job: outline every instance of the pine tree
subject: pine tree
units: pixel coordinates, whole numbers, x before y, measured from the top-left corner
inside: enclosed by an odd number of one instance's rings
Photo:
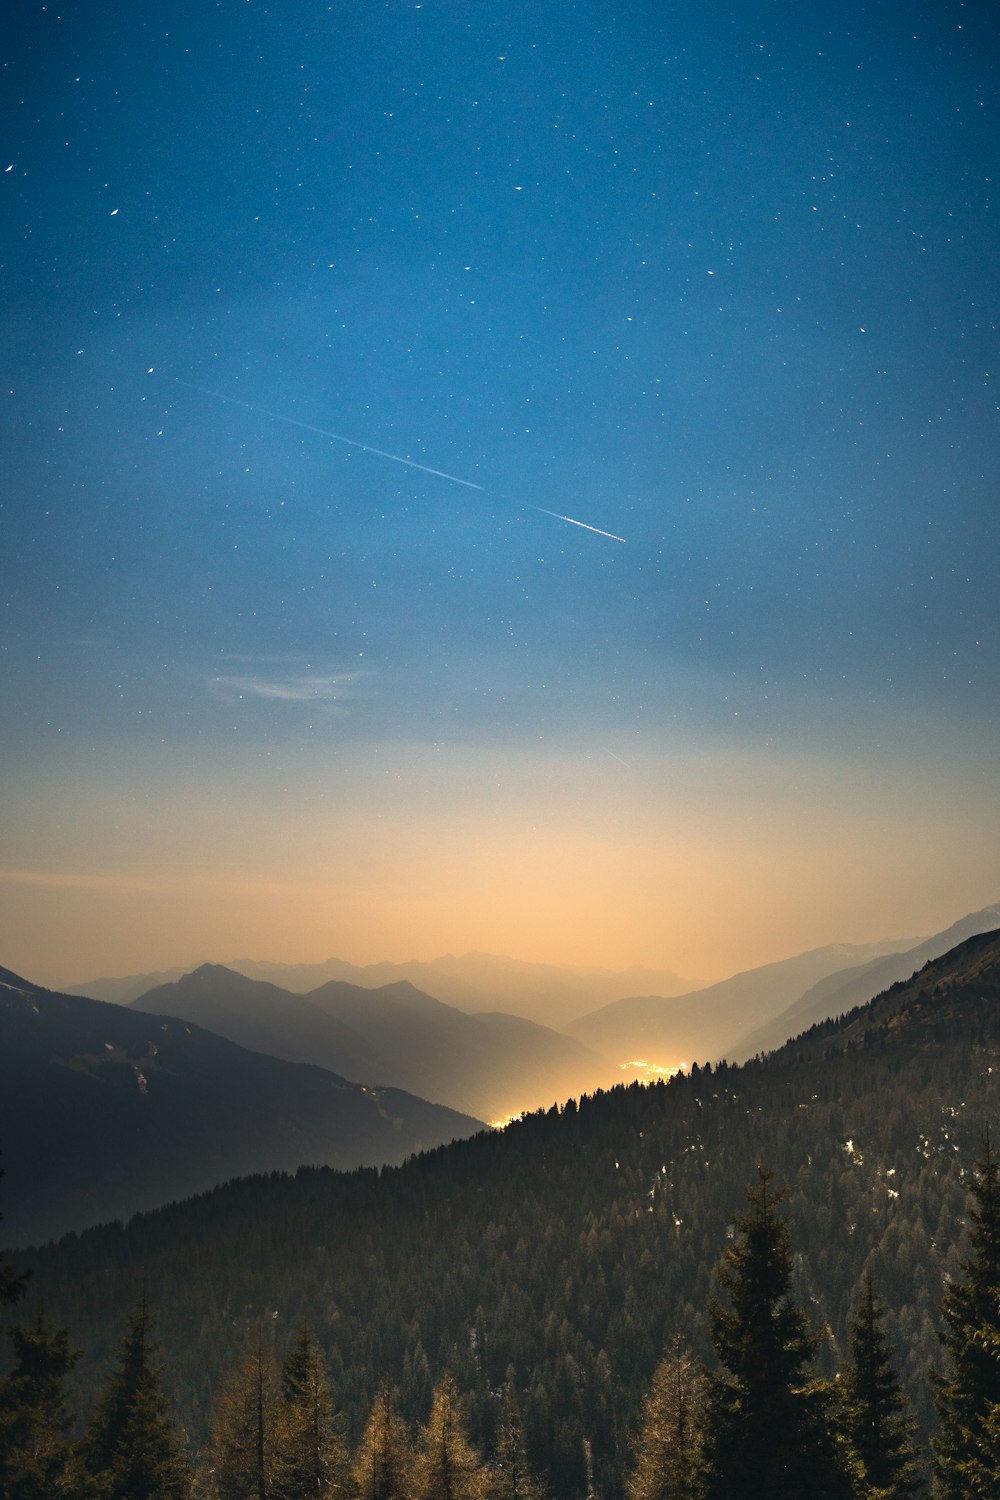
[[[24,1294],[30,1273],[17,1269],[5,1260],[0,1259],[0,1306],[10,1305],[17,1301]],[[0,1180],[5,1175],[4,1169],[0,1167]]]
[[[1000,1496],[1000,1170],[987,1133],[982,1157],[971,1183],[969,1255],[962,1267],[962,1279],[949,1286],[941,1308],[945,1327],[940,1337],[948,1359],[948,1370],[936,1383],[936,1398],[941,1428],[935,1447],[935,1467],[939,1492],[944,1500],[966,1500]]]
[[[211,1491],[218,1500],[272,1500],[272,1480],[274,1464],[275,1404],[273,1360],[265,1341],[263,1327],[258,1325],[242,1362],[224,1384],[216,1403],[211,1442]]]
[[[698,1483],[698,1416],[703,1394],[700,1372],[692,1355],[677,1336],[656,1368],[651,1387],[644,1401],[640,1430],[633,1447],[633,1467],[626,1483],[627,1500],[694,1500]]]
[[[271,1492],[275,1500],[331,1500],[347,1490],[347,1456],[345,1444],[334,1424],[333,1404],[321,1355],[307,1327],[304,1323],[299,1337],[283,1368],[277,1414],[274,1479]]]
[[[397,1413],[390,1388],[384,1384],[377,1393],[365,1431],[356,1453],[353,1469],[354,1486],[358,1500],[408,1500],[411,1463],[409,1433],[405,1423]]]
[[[446,1374],[437,1385],[429,1421],[421,1435],[414,1463],[410,1494],[412,1500],[486,1500],[488,1492],[487,1475],[481,1460],[468,1437],[454,1380]]]
[[[175,1438],[160,1385],[161,1370],[151,1362],[157,1348],[150,1339],[151,1317],[144,1292],[130,1319],[127,1333],[120,1341],[120,1353],[83,1440],[82,1455],[87,1472],[97,1480],[102,1500],[187,1500],[191,1487],[190,1473]]]
[[[505,1389],[497,1436],[496,1451],[490,1478],[490,1500],[542,1500],[543,1492],[542,1487],[530,1471],[526,1455],[523,1425],[513,1385],[508,1381]]]
[[[74,1421],[66,1403],[64,1381],[80,1355],[70,1349],[66,1332],[50,1328],[41,1309],[32,1325],[11,1329],[14,1363],[10,1374],[0,1385],[0,1494],[7,1500],[53,1500],[60,1496],[77,1498],[89,1492],[85,1477],[66,1434]]]
[[[923,1488],[919,1455],[913,1440],[915,1424],[904,1397],[893,1364],[882,1304],[875,1295],[871,1268],[867,1269],[849,1333],[849,1361],[841,1374],[849,1438],[861,1463],[867,1490],[882,1500],[905,1500]]]
[[[737,1239],[726,1249],[717,1277],[730,1306],[711,1298],[709,1312],[712,1341],[725,1372],[706,1372],[702,1430],[702,1479],[706,1500],[847,1500],[855,1491],[849,1458],[835,1431],[833,1388],[811,1376],[809,1368],[820,1340],[791,1298],[792,1264],[788,1227],[775,1211],[781,1197],[770,1190],[771,1174],[760,1168],[757,1187],[748,1190],[749,1210],[738,1222]]]

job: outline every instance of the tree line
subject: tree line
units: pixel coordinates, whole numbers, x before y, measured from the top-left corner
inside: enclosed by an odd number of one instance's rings
[[[941,1303],[945,1372],[934,1379],[938,1429],[927,1464],[897,1372],[870,1265],[855,1300],[846,1359],[831,1377],[815,1368],[825,1331],[814,1328],[795,1298],[793,1241],[769,1172],[761,1168],[721,1257],[707,1312],[714,1361],[698,1361],[679,1335],[670,1341],[646,1394],[622,1483],[629,1500],[913,1500],[931,1480],[939,1500],[973,1500],[1000,1495],[1000,1170],[988,1138],[970,1183],[967,1255]],[[209,1440],[193,1456],[187,1452],[163,1391],[146,1292],[132,1312],[112,1369],[81,1436],[76,1436],[64,1384],[78,1357],[64,1330],[52,1327],[41,1308],[30,1322],[11,1327],[12,1365],[0,1386],[0,1498],[15,1500],[307,1500],[537,1500],[560,1491],[552,1476],[533,1472],[514,1374],[495,1393],[496,1421],[487,1455],[470,1438],[467,1400],[448,1372],[434,1386],[429,1418],[416,1431],[400,1416],[392,1388],[380,1385],[359,1440],[351,1446],[338,1419],[327,1365],[306,1321],[279,1365],[268,1329],[259,1319],[216,1396]],[[0,1302],[14,1304],[25,1292],[25,1274],[1,1265]],[[589,1472],[587,1496],[599,1493]]]

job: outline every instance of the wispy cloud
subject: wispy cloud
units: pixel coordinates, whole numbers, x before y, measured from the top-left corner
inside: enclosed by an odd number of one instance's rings
[[[218,696],[230,702],[246,697],[278,702],[328,704],[342,704],[359,675],[351,672],[319,673],[302,672],[280,675],[246,672],[235,674],[215,675],[209,679],[209,687]]]

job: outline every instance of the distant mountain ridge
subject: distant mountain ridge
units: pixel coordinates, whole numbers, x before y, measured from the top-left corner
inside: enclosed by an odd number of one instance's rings
[[[740,973],[698,991],[675,997],[656,995],[626,997],[577,1020],[567,1028],[570,1034],[591,1046],[621,1059],[643,1057],[666,1066],[723,1056],[731,1039],[746,1030],[748,1019],[761,1025],[783,1011],[815,983],[859,960],[869,960],[886,952],[892,944],[830,945]]]
[[[593,967],[538,964],[474,951],[460,956],[448,954],[430,961],[382,962],[361,966],[334,958],[315,964],[286,964],[244,959],[227,960],[224,966],[250,978],[266,981],[293,993],[307,993],[334,979],[372,990],[406,979],[426,994],[469,1013],[506,1012],[558,1030],[586,1011],[640,989],[670,995],[690,990],[691,985],[671,971],[636,967],[619,971]],[[68,986],[71,992],[124,1004],[130,1003],[154,987],[181,979],[193,966],[118,978],[102,978]]]
[[[973,1036],[977,1021],[983,1032],[996,1030],[996,1018],[1000,1008],[1000,928],[969,936],[945,953],[926,960],[922,967],[836,1018],[827,1018],[784,1044],[774,1056],[793,1062],[857,1049],[883,1037],[932,1046],[937,1037],[957,1033],[965,1027]]]
[[[698,990],[617,994],[609,1002],[561,1024],[561,1033],[586,1049],[573,1056],[548,1028],[534,1034],[536,1046],[486,1003],[500,992],[502,1013],[528,1022],[536,998],[562,1015],[587,986],[605,989],[628,978],[679,980],[667,971],[570,969],[529,964],[485,954],[447,955],[428,964],[380,964],[358,967],[334,959],[319,965],[279,965],[246,960],[227,966],[206,966],[270,986],[268,1006],[245,997],[222,1014],[223,997],[202,992],[194,1019],[241,1042],[288,1058],[317,1060],[351,1076],[377,1077],[496,1121],[518,1110],[643,1074],[642,1062],[653,1068],[723,1058],[736,1061],[773,1048],[817,1020],[843,1012],[916,969],[926,958],[1000,922],[1000,904],[968,915],[940,933],[919,941],[829,945],[738,974]],[[401,1023],[389,1000],[417,972],[427,979],[416,986],[428,1004],[423,1035],[412,1013],[405,1017],[406,1046],[378,1031]],[[151,975],[81,985],[80,992],[124,1002],[149,993]],[[461,1022],[458,1014],[504,1032],[499,1052],[482,1058],[481,1038]],[[519,1094],[511,1088],[518,1046],[526,1067]],[[451,1035],[441,1052],[439,1030],[450,1007]],[[184,972],[173,970],[168,983],[187,983]]]
[[[418,1151],[477,1131],[482,1122],[393,1088],[367,1088],[321,1068],[262,1055],[180,1019],[46,990],[6,970],[0,970],[0,1141],[4,1154],[4,1236],[13,1243],[43,1240],[170,1202],[251,1172],[293,1171],[307,1162],[348,1168],[399,1162]]]
[[[741,1038],[728,1051],[729,1060],[741,1061],[762,1051],[772,1050],[810,1025],[844,1013],[897,983],[908,978],[929,961],[936,959],[973,937],[1000,927],[1000,903],[996,903],[961,919],[945,930],[903,951],[886,954],[851,969],[839,971],[814,986],[778,1016]]]
[[[469,1014],[429,996],[405,980],[371,989],[333,980],[302,996],[264,981],[250,979],[222,965],[204,965],[182,978],[145,993],[137,1004],[200,1024],[237,1042],[288,1060],[314,1062],[349,1076],[390,1084],[491,1122],[621,1080],[621,1071],[574,1039],[514,1015]]]
[[[741,974],[687,995],[676,997],[647,996],[626,998],[580,1019],[567,1028],[570,1034],[613,1057],[643,1057],[663,1063],[698,1060],[744,1060],[759,1051],[773,1050],[808,1025],[851,1008],[901,978],[906,978],[927,959],[945,952],[966,937],[1000,924],[1000,903],[964,917],[941,932],[912,945],[887,942],[865,945],[831,945]]]

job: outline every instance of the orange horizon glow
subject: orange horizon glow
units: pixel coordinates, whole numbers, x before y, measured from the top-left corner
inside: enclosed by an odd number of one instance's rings
[[[336,796],[315,767],[265,799],[250,770],[164,773],[139,789],[94,771],[38,786],[21,804],[6,843],[9,861],[1,871],[0,962],[29,978],[39,974],[65,982],[251,957],[276,962],[402,962],[479,951],[540,963],[624,969],[634,966],[673,970],[695,986],[829,943],[917,939],[994,900],[1000,890],[1000,805],[988,778],[949,783],[933,764],[898,771],[815,756],[672,752],[609,770],[604,757],[429,753],[399,755],[391,779],[355,761]]]

